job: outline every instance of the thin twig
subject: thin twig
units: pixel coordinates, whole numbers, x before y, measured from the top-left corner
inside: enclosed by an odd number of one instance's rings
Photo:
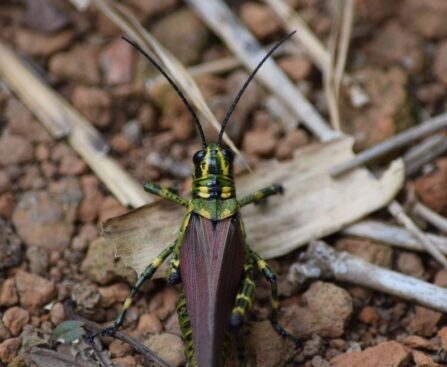
[[[318,241],[311,244],[306,252],[300,257],[300,262],[292,265],[289,272],[289,280],[293,283],[303,284],[306,280],[314,278],[334,278],[339,281],[351,283],[369,288],[401,298],[444,313],[447,312],[447,289],[435,285],[410,276],[404,275],[369,263],[346,252],[338,252],[322,241]]]
[[[388,207],[389,212],[398,220],[400,224],[404,226],[413,236],[419,239],[429,253],[445,268],[447,268],[447,260],[445,257],[434,244],[418,227],[407,215],[402,207],[397,201],[393,201]]]
[[[437,134],[425,139],[425,140],[411,148],[407,150],[403,156],[403,158],[405,165],[405,169],[407,177],[415,174],[426,164],[432,161],[447,151],[447,139],[446,135],[442,133]]]
[[[252,34],[239,21],[233,13],[222,0],[209,0],[205,1],[197,0],[187,0],[186,2],[200,15],[212,30],[222,38],[222,39],[247,68],[253,70],[266,53]],[[302,121],[304,125],[318,137],[321,141],[329,141],[341,135],[331,129],[312,105],[290,81],[273,60],[267,60],[257,75],[258,79],[284,101],[288,106]]]
[[[440,215],[428,207],[418,201],[413,208],[413,213],[425,220],[432,225],[445,234],[447,234],[447,218]]]
[[[137,352],[141,354],[148,360],[154,362],[163,367],[172,367],[169,363],[165,361],[157,355],[151,350],[137,340],[119,331],[116,331],[113,337],[124,342],[128,344]],[[83,318],[75,313],[74,308],[75,305],[73,301],[67,300],[64,304],[65,313],[69,319],[82,321],[84,323],[84,327],[87,331],[96,332],[102,329],[98,324],[89,320]]]
[[[401,148],[438,131],[447,128],[447,113],[443,113],[424,122],[399,134],[360,153],[354,158],[333,167],[330,171],[332,176],[336,177],[345,173],[355,168],[370,162],[394,150]]]
[[[341,232],[342,234],[352,236],[370,239],[408,250],[415,251],[426,251],[425,248],[417,238],[412,235],[409,231],[404,228],[373,220],[364,220],[344,228]],[[441,236],[428,233],[424,234],[443,254],[447,254],[447,238]]]

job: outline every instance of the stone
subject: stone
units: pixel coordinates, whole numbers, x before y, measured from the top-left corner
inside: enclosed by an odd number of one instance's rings
[[[107,196],[109,197],[104,198],[99,209],[99,222],[104,223],[107,219],[115,217],[126,213],[128,211],[127,210],[118,200],[111,196]]]
[[[15,279],[13,278],[8,278],[1,284],[0,291],[0,306],[4,306],[7,307],[12,306],[18,303],[19,300],[15,283]]]
[[[439,81],[443,83],[444,85],[447,84],[447,68],[446,64],[447,60],[447,41],[442,41],[437,48],[434,56],[433,67],[433,72]]]
[[[0,262],[0,270],[3,271],[12,267],[18,266],[21,262],[22,258],[22,248],[20,239],[18,238],[13,229],[9,224],[0,218],[0,255],[1,253]],[[1,204],[1,198],[0,201]]]
[[[81,266],[81,270],[86,273],[87,277],[96,283],[104,285],[118,279],[125,279],[129,284],[133,285],[136,280],[136,275],[135,271],[125,266],[125,265],[121,259],[116,260],[114,246],[111,246],[110,243],[100,236],[99,238],[92,242],[89,247],[87,254]]]
[[[59,201],[52,195],[45,191],[39,191],[37,192],[27,192],[22,196],[13,213],[13,222],[18,234],[28,247],[35,246],[41,247],[50,250],[61,250],[68,247],[74,229],[73,222],[70,220],[67,202]]]
[[[54,2],[46,0],[26,0],[26,11],[22,19],[23,24],[35,30],[48,33],[52,33],[60,30],[68,26],[70,22],[69,18],[62,9],[57,6]]]
[[[144,345],[151,349],[154,353],[158,355],[167,362],[171,365],[175,367],[185,364],[186,360],[185,346],[182,340],[179,336],[171,334],[165,333],[160,334],[156,334],[152,336],[148,339],[144,341]]]
[[[315,333],[323,337],[329,337],[334,338],[342,335],[347,324],[351,317],[353,310],[353,305],[351,297],[347,291],[333,284],[317,281],[301,296],[301,306],[293,305],[286,309],[285,324],[290,327],[292,334],[302,338],[308,338]]]
[[[123,283],[116,283],[106,287],[100,287],[99,292],[101,296],[100,302],[100,306],[106,308],[110,307],[115,304],[118,303],[122,304],[130,293],[130,289],[128,285]]]
[[[116,339],[115,339],[110,343],[109,348],[109,353],[110,351],[112,357],[114,358],[118,358],[123,357],[127,354],[128,354],[132,351],[132,347],[128,344]]]
[[[376,23],[385,19],[394,14],[399,4],[399,2],[384,0],[356,0],[356,14],[362,19]]]
[[[364,306],[359,313],[358,317],[360,321],[366,324],[371,325],[378,323],[381,319],[381,318],[377,311],[374,307],[370,306]]]
[[[66,52],[61,52],[56,54],[50,58],[48,66],[51,74],[62,80],[72,81],[77,83],[81,82],[90,85],[97,84],[101,81],[99,69],[99,64],[97,47],[86,44],[78,44],[73,48]]]
[[[257,129],[246,132],[244,137],[243,146],[243,150],[248,154],[257,155],[263,157],[270,157],[274,152],[278,143],[278,141],[275,136],[275,131],[271,129]]]
[[[442,317],[442,313],[426,308],[422,306],[415,306],[415,311],[413,315],[409,317],[409,322],[406,328],[408,332],[422,336],[427,337],[431,336],[437,332],[437,325]]]
[[[28,311],[22,308],[16,306],[7,309],[3,315],[2,319],[3,323],[8,329],[12,336],[18,336],[21,332],[24,326],[27,325],[30,319],[30,315]]]
[[[366,93],[370,99],[370,103],[365,107],[360,110],[351,106],[345,102],[341,101],[341,115],[344,122],[345,120],[345,131],[350,134],[354,135],[356,143],[355,150],[363,150],[375,145],[387,139],[397,133],[411,127],[414,123],[407,92],[408,76],[400,67],[392,67],[385,71],[378,68],[364,68],[354,73],[353,77],[363,85]]]
[[[64,30],[56,33],[49,34],[38,32],[25,28],[19,28],[14,32],[15,38],[15,42],[20,50],[33,57],[48,57],[57,52],[66,49],[71,44],[75,37],[75,32],[71,29]]]
[[[61,160],[59,168],[59,172],[61,175],[68,176],[77,176],[82,174],[86,172],[87,170],[87,165],[85,161],[73,154],[72,154],[65,157]]]
[[[7,339],[11,338],[11,334],[10,333],[6,327],[0,319],[0,342],[2,342]]]
[[[399,14],[404,24],[411,28],[426,39],[439,39],[447,36],[447,24],[445,20],[447,16],[447,3],[442,0],[426,0],[422,1],[416,0],[405,0],[399,6]]]
[[[100,63],[105,82],[109,85],[113,85],[132,82],[132,54],[133,48],[131,45],[119,38],[109,44],[103,51],[100,56]]]
[[[438,336],[441,342],[441,348],[445,350],[447,350],[447,326],[443,326],[437,333],[437,337]]]
[[[50,320],[54,326],[56,326],[66,319],[66,317],[64,309],[64,305],[60,302],[54,304],[51,309],[50,312]]]
[[[348,252],[353,255],[361,258],[366,261],[379,266],[387,268],[391,268],[393,261],[393,250],[389,246],[377,243],[371,240],[365,239],[347,237],[342,239],[338,240],[335,246],[338,251],[344,251]]]
[[[0,194],[3,194],[7,192],[11,189],[11,181],[9,177],[4,170],[0,170]]]
[[[52,138],[48,132],[35,118],[30,110],[21,102],[14,98],[11,98],[8,103],[6,109],[6,115],[8,122],[9,131],[14,135],[22,136],[27,140],[32,142],[49,144]]]
[[[156,316],[155,314],[151,313],[148,313],[141,315],[139,319],[137,329],[139,333],[144,334],[156,334],[160,333],[163,329],[163,326],[160,321]]]
[[[400,344],[394,341],[380,343],[373,347],[368,348],[361,352],[357,351],[344,353],[334,358],[330,361],[332,367],[357,367],[361,366],[364,367],[404,367],[409,360],[409,352]]]
[[[282,338],[272,327],[270,322],[266,320],[267,321],[253,322],[250,326],[250,332],[247,338],[247,350],[254,350],[254,361],[251,365],[259,367],[277,367],[284,366],[289,359],[295,354],[295,344],[286,338]]]
[[[26,140],[22,137],[14,135],[3,134],[0,138],[0,166],[7,166],[23,164],[32,161],[33,157],[33,148],[30,142]],[[11,154],[12,151],[15,154]]]
[[[430,104],[436,103],[441,100],[445,98],[446,92],[446,86],[442,83],[438,82],[429,83],[423,84],[417,87],[415,95],[420,102]]]
[[[150,1],[142,0],[128,0],[129,5],[136,8],[138,15],[143,17],[143,19],[155,16],[161,14],[159,13],[164,13],[173,9],[178,5],[178,0],[154,0]]]
[[[278,66],[283,70],[292,81],[297,82],[307,78],[310,76],[312,69],[312,65],[311,61],[307,57],[300,55],[290,55],[292,56],[287,56],[280,58],[278,62]]]
[[[93,87],[76,86],[73,92],[72,98],[74,106],[95,126],[102,129],[108,128],[112,120],[112,110],[111,108],[112,102],[111,98],[107,92],[101,89]]]
[[[434,281],[435,286],[436,285],[445,288],[447,288],[447,269],[441,269],[436,273]]]
[[[0,217],[5,219],[8,220],[10,219],[14,209],[15,205],[15,200],[13,194],[9,192],[5,193],[0,195]]]
[[[400,342],[409,347],[413,349],[423,349],[431,351],[437,351],[438,349],[438,345],[432,341],[422,337],[415,335],[410,335],[400,340]]]
[[[264,39],[271,36],[281,30],[281,25],[276,15],[273,10],[269,7],[265,5],[250,1],[242,3],[240,10],[240,15],[242,22],[246,24],[247,28],[253,33],[255,37],[260,39]]]
[[[79,209],[78,216],[81,221],[85,223],[92,223],[96,221],[98,217],[100,208],[103,200],[103,195],[99,187],[99,183],[96,177],[91,175],[86,176],[82,176],[81,183],[84,194],[84,198],[81,202]]]
[[[443,215],[447,215],[447,192],[444,187],[447,187],[447,158],[440,158],[435,163],[436,167],[435,171],[416,179],[414,187],[417,195],[421,202],[440,214]]]
[[[98,308],[101,297],[99,290],[97,286],[92,284],[85,284],[77,283],[72,290],[71,298],[76,304],[78,309],[85,313],[89,314],[94,313],[96,308]]]
[[[277,144],[275,155],[279,160],[286,159],[291,159],[295,150],[310,143],[311,138],[309,136],[303,129],[295,129],[284,136]]]
[[[184,7],[164,17],[152,26],[152,34],[160,43],[170,51],[185,65],[190,65],[198,62],[202,52],[207,45],[210,35],[209,30],[190,9]]]
[[[83,251],[88,248],[89,244],[95,240],[98,236],[98,230],[95,224],[87,224],[82,226],[79,232],[79,234],[73,237],[72,244],[71,246],[73,250],[79,251]]]
[[[19,338],[10,338],[1,343],[0,344],[0,361],[3,363],[8,363],[12,361],[12,360],[16,355],[21,345],[21,339]]]
[[[410,275],[417,278],[423,278],[424,274],[424,269],[423,264],[421,258],[417,254],[408,252],[401,252],[398,256],[397,263],[397,267],[399,271],[405,274]]]
[[[22,271],[18,271],[15,277],[16,287],[20,302],[20,305],[31,312],[36,312],[38,309],[47,304],[56,296],[56,288],[54,283],[40,276]]]
[[[441,367],[441,365],[435,362],[434,361],[431,357],[424,353],[417,351],[412,351],[413,360],[415,364],[416,367]]]
[[[33,246],[26,249],[26,257],[29,263],[29,269],[31,273],[36,274],[42,275],[46,274],[48,270],[49,260],[48,252],[44,248]]]
[[[368,54],[374,62],[382,66],[390,66],[398,64],[406,69],[412,74],[416,74],[421,72],[424,65],[425,58],[424,45],[423,39],[419,36],[401,25],[398,21],[392,20],[387,23],[376,32],[374,37],[367,47]]]
[[[116,358],[112,359],[113,366],[118,367],[136,367],[138,366],[136,361],[134,357],[132,356],[124,356],[126,357]]]

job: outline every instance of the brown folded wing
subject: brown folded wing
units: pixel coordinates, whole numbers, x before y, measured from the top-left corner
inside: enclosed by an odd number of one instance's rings
[[[180,269],[185,291],[186,304],[191,323],[194,346],[198,367],[213,367],[218,366],[223,347],[224,336],[229,322],[229,318],[239,286],[243,272],[244,256],[243,240],[238,217],[232,217],[215,222],[193,213],[185,235],[185,239],[181,249],[180,262]]]

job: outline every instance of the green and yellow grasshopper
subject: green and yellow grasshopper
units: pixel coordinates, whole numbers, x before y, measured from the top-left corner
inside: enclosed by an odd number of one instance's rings
[[[252,279],[252,274],[256,267],[270,283],[272,295],[270,320],[275,330],[281,335],[289,338],[298,343],[297,339],[285,331],[278,323],[278,311],[279,305],[276,276],[267,264],[247,243],[240,209],[248,204],[260,202],[268,197],[282,192],[281,185],[271,185],[237,200],[233,171],[233,152],[222,144],[223,135],[230,117],[243,93],[261,66],[275,50],[293,34],[292,33],[273,47],[266,55],[251,74],[240,90],[223,120],[217,143],[207,144],[201,124],[193,109],[181,91],[163,69],[142,49],[132,41],[127,40],[145,56],[164,76],[173,87],[190,112],[196,124],[202,143],[202,148],[193,157],[194,168],[193,172],[192,199],[186,199],[169,190],[153,183],[146,183],[144,187],[146,191],[184,207],[186,211],[177,238],[172,245],[163,250],[147,267],[135,283],[113,326],[105,329],[98,333],[112,335],[123,323],[126,312],[132,304],[138,290],[145,281],[151,278],[163,262],[171,255],[168,284],[184,283],[178,307],[178,313],[180,325],[186,346],[189,366],[208,367],[222,366],[225,362],[224,346],[228,332],[238,335],[253,302],[255,289],[255,284]],[[243,346],[238,347],[240,363],[244,365]]]

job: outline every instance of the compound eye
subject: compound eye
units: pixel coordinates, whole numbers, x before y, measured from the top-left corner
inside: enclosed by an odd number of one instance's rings
[[[203,159],[205,156],[206,152],[204,150],[200,150],[196,152],[193,157],[193,163],[196,165],[200,164],[200,163]]]
[[[229,149],[224,149],[223,148],[222,153],[231,163],[234,159],[234,153]]]

